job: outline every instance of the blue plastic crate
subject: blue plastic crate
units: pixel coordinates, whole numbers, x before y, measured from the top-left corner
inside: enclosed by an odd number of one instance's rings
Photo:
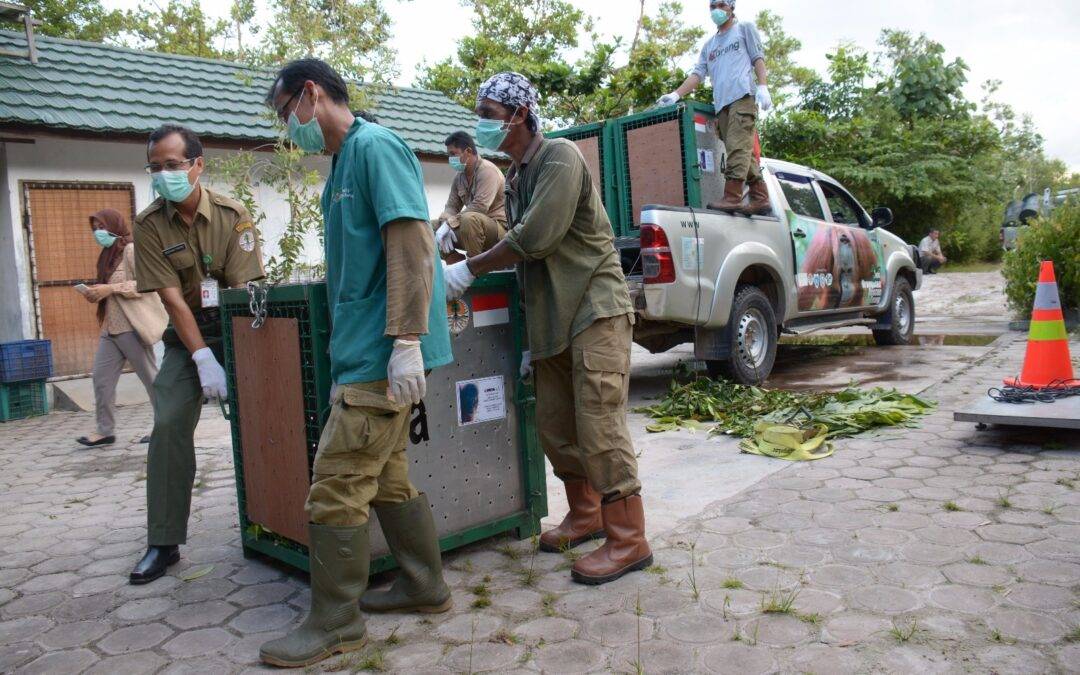
[[[53,370],[50,340],[24,340],[0,344],[0,381],[5,383],[47,379],[52,376]]]
[[[9,383],[0,383],[0,422],[4,422],[42,415],[48,413],[48,401],[46,389],[46,384],[44,380]]]

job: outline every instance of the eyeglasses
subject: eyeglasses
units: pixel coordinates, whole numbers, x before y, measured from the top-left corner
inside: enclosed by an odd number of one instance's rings
[[[290,97],[281,107],[276,109],[275,111],[279,120],[285,121],[286,112],[293,100],[303,92],[303,87],[294,92]]]
[[[179,162],[175,161],[169,161],[163,164],[148,163],[144,166],[144,170],[149,174],[165,171],[175,171],[184,169],[186,165],[193,163],[198,158],[191,158]]]

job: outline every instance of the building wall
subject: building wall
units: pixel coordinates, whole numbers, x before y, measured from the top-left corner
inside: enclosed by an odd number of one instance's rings
[[[0,342],[37,337],[26,236],[22,223],[23,201],[21,181],[124,182],[134,185],[137,211],[145,208],[152,200],[149,177],[143,169],[146,159],[144,146],[140,143],[79,140],[39,136],[34,143],[0,143]],[[277,253],[277,241],[285,226],[288,216],[287,204],[282,196],[266,188],[260,188],[256,195],[266,215],[261,228],[265,244],[264,258]],[[434,216],[441,212],[454,174],[444,159],[421,159],[430,213]],[[313,234],[305,250],[306,262],[317,263],[323,257]],[[311,166],[325,175],[331,165],[328,157],[311,158]],[[207,148],[207,159],[223,156],[227,151]],[[204,175],[208,186],[216,188],[212,175]]]

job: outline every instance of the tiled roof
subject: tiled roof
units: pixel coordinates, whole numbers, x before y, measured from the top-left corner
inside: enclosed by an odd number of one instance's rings
[[[163,122],[183,123],[205,137],[251,141],[270,140],[279,133],[266,117],[263,98],[272,80],[272,71],[216,60],[143,51],[95,43],[37,36],[38,64],[33,64],[26,58],[0,56],[0,122],[102,133],[148,133]],[[380,123],[401,135],[416,153],[445,154],[444,138],[457,129],[471,130],[476,120],[472,113],[438,92],[408,88],[392,88],[377,96],[373,111]],[[0,49],[26,51],[24,33],[0,30]]]

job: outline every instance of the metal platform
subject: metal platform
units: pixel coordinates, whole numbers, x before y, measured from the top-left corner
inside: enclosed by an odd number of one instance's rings
[[[1080,429],[1080,397],[1063,398],[1049,403],[1029,403],[1023,404],[1001,403],[985,396],[974,401],[963,410],[954,412],[954,420],[972,422],[980,424],[990,424],[1050,428]]]

